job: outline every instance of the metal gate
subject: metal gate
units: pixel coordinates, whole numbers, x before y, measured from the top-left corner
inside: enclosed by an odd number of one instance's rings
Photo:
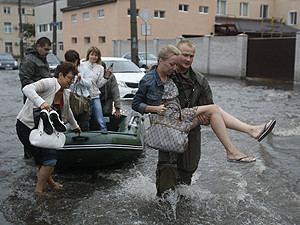
[[[248,39],[247,64],[247,69],[246,76],[249,77],[261,78],[277,80],[281,80],[290,81],[294,80],[295,51],[296,38],[262,38],[258,39]]]

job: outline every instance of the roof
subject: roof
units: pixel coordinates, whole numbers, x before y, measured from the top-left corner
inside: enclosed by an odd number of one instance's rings
[[[235,25],[239,33],[243,33],[244,32],[249,34],[260,33],[262,32],[262,20],[248,19],[243,18],[227,17],[221,17],[217,16],[215,21],[215,25],[231,24]],[[291,34],[295,35],[299,30],[293,27],[289,26],[282,22],[282,26],[281,31],[283,35],[286,34]],[[265,19],[264,22],[264,32],[269,32],[272,30],[271,19]],[[277,21],[275,21],[273,27],[273,32],[279,32],[281,23]]]
[[[38,0],[21,0],[21,4],[24,5],[34,5],[38,3],[40,1]],[[0,0],[0,3],[17,4],[18,4],[18,0]]]
[[[79,9],[91,7],[99,5],[107,4],[110,3],[117,2],[117,0],[101,0],[93,2],[88,2],[82,3],[78,5],[66,7],[61,9],[61,11],[65,12],[67,11],[71,11]]]

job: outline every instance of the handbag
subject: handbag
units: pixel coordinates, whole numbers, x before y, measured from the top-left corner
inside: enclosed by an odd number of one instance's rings
[[[39,122],[38,127],[37,129],[33,129],[30,133],[29,138],[31,145],[38,147],[49,149],[54,149],[63,147],[65,143],[66,138],[64,134],[60,132],[58,132],[54,129],[53,128],[53,133],[50,135],[46,134],[44,131],[43,126],[43,122],[41,118],[40,118]]]
[[[178,119],[166,116],[162,116],[157,114],[150,114],[149,116],[150,122],[150,126],[146,129],[144,137],[144,144],[151,148],[162,151],[170,152],[183,153],[187,149],[188,145],[188,135],[192,122],[188,121],[182,121],[182,114],[180,106],[175,102],[168,102],[165,106],[172,104],[176,105],[179,110],[179,115]]]
[[[90,99],[86,97],[83,96],[83,93],[81,85],[77,80],[74,85],[75,89],[73,90],[75,91],[70,93],[70,106],[74,116],[77,116],[83,114],[87,112],[90,112]],[[81,95],[78,95],[77,92],[77,86],[79,86],[79,87],[81,91]],[[76,85],[77,83],[78,85]]]

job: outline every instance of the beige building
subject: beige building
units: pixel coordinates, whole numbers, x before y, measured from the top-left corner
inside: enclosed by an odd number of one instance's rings
[[[19,25],[18,0],[4,0],[0,2],[0,16],[1,20],[0,25],[0,52],[6,52],[11,54],[18,58],[20,57],[20,46]],[[34,1],[30,1],[22,0],[21,8],[22,22],[23,24],[27,23],[30,24],[34,24],[35,17],[34,16]],[[27,39],[24,35],[23,42],[24,49],[34,43],[34,38]]]
[[[217,0],[217,14],[216,23],[226,24],[235,24],[238,30],[247,33],[247,29],[251,32],[257,34],[263,32],[263,36],[268,33],[274,32],[275,34],[277,31],[277,36],[295,36],[295,29],[300,29],[299,20],[300,0],[232,0]]]
[[[99,47],[103,56],[112,56],[112,40],[126,40],[130,39],[130,0],[105,0],[69,7],[62,9],[63,13],[63,35],[64,49],[76,49],[80,54],[81,58],[84,58],[88,48],[93,45]],[[161,39],[168,39],[175,38],[179,36],[190,37],[196,37],[213,34],[214,30],[214,24],[217,8],[217,2],[209,0],[188,0],[182,1],[174,0],[170,1],[152,0],[136,0],[136,6],[138,14],[147,8],[152,15],[147,25],[152,27],[147,32],[147,39],[153,39],[157,37]],[[143,40],[146,36],[142,36],[142,24],[144,27],[145,23],[138,15],[137,20],[137,26],[138,38]]]

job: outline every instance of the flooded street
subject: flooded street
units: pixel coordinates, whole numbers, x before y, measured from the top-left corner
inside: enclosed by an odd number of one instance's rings
[[[45,225],[49,224],[70,225],[76,224],[101,225],[112,224],[137,225],[160,224],[164,225],[233,224],[300,224],[300,100],[300,84],[291,84],[250,81],[228,78],[208,77],[212,89],[215,103],[228,112],[245,122],[252,124],[261,124],[275,118],[277,123],[273,133],[260,143],[245,134],[229,131],[229,135],[236,147],[246,154],[255,156],[258,162],[250,164],[233,164],[227,162],[225,150],[209,126],[202,128],[202,156],[191,186],[181,186],[166,199],[161,201],[156,197],[155,174],[158,153],[154,150],[146,149],[142,156],[134,163],[117,169],[90,171],[68,171],[56,170],[53,178],[64,185],[64,190],[54,190],[47,186],[45,191],[53,195],[52,199],[45,199],[34,195],[35,186],[37,179],[37,169],[32,161],[23,159],[23,147],[19,141],[15,130],[16,116],[23,105],[18,71],[5,71],[0,71],[1,81],[0,87],[1,91],[0,140],[1,144],[0,153],[1,160],[0,167],[0,225]],[[131,102],[127,101],[121,106],[128,112]]]

